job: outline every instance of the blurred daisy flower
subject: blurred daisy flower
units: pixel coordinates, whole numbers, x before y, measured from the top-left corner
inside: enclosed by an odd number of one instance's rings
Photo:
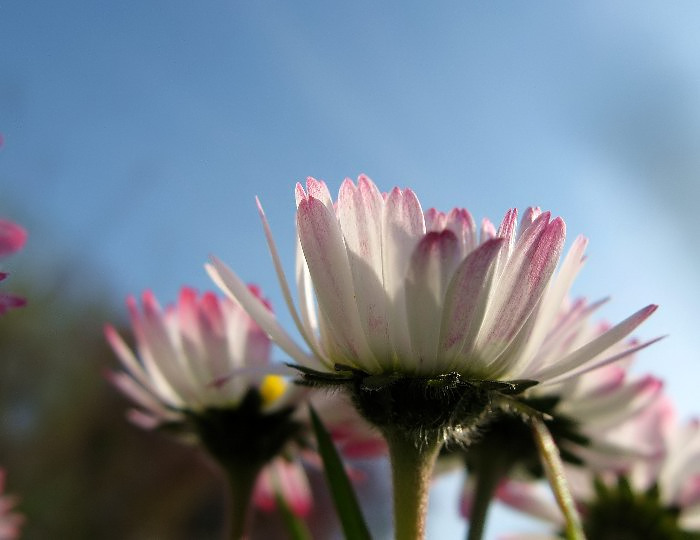
[[[653,406],[662,389],[662,382],[653,376],[630,376],[631,357],[605,365],[576,377],[555,383],[538,385],[528,389],[519,397],[519,403],[546,416],[545,422],[565,462],[600,470],[626,465],[632,458],[656,456],[660,449],[658,440],[639,440],[626,433],[647,408]],[[462,457],[469,473],[462,498],[462,513],[470,519],[470,527],[483,528],[490,500],[494,492],[507,477],[536,479],[544,476],[540,457],[532,431],[521,411],[512,409],[506,401],[498,414],[490,415],[480,427],[478,435],[468,447],[452,446],[445,458]],[[602,334],[610,327],[606,324],[590,324],[589,317],[603,302],[589,305],[582,299],[572,303],[566,300],[562,306],[558,320],[542,346],[540,354],[565,356],[570,351]],[[634,349],[638,342],[632,341],[614,344],[607,354]],[[472,538],[478,538],[475,531]]]
[[[280,378],[268,375],[274,368],[269,362],[271,344],[265,333],[236,303],[208,292],[200,296],[194,289],[183,287],[176,303],[163,310],[150,290],[143,294],[141,311],[135,298],[129,296],[127,303],[136,344],[136,355],[126,344],[111,324],[105,327],[106,337],[127,371],[109,374],[112,382],[141,407],[129,413],[132,420],[144,428],[185,419],[188,414],[203,412],[211,408],[236,408],[251,390],[256,390],[262,411],[273,412],[294,403],[296,392]],[[257,288],[251,286],[250,290],[264,309],[270,309]]]
[[[135,342],[135,353],[110,324],[105,327],[106,337],[126,370],[107,374],[113,383],[138,406],[129,412],[129,418],[144,429],[165,428],[202,443],[232,477],[234,505],[247,503],[237,499],[237,491],[248,497],[263,511],[276,508],[277,495],[281,495],[291,511],[301,517],[307,516],[312,506],[312,495],[303,465],[319,466],[311,438],[307,408],[300,406],[308,398],[309,390],[289,383],[283,376],[290,371],[286,366],[270,363],[271,344],[268,337],[237,303],[209,292],[200,296],[195,290],[186,287],[181,290],[177,303],[162,309],[151,292],[143,293],[141,309],[133,296],[127,300]],[[385,448],[379,437],[341,396],[317,394],[310,398],[344,455],[350,457],[371,457],[381,454]],[[249,290],[265,310],[271,308],[252,285]]]
[[[135,342],[135,354],[110,324],[105,327],[106,336],[126,371],[109,373],[110,380],[139,406],[130,412],[130,419],[143,428],[168,427],[200,442],[230,476],[234,519],[232,537],[239,537],[244,534],[249,502],[261,470],[270,463],[279,470],[279,461],[299,434],[302,425],[293,417],[303,391],[287,383],[278,372],[285,366],[273,366],[269,360],[271,345],[265,333],[235,302],[207,293],[200,296],[192,288],[181,289],[177,303],[162,310],[151,291],[143,294],[141,310],[133,296],[127,300]],[[279,486],[290,507],[301,511],[310,505],[310,495],[307,484],[282,481]],[[250,291],[265,310],[270,308],[256,287],[250,287]]]
[[[665,396],[661,396],[637,418],[623,427],[624,436],[647,447],[660,446],[659,453],[650,457],[630,456],[626,465],[618,464],[613,468],[602,469],[596,468],[567,467],[566,472],[573,496],[580,511],[587,538],[605,539],[630,538],[650,538],[666,540],[700,538],[700,424],[696,419],[680,425],[677,421],[670,400]],[[550,497],[534,483],[510,481],[501,486],[498,491],[498,499],[513,507],[559,526],[563,525],[563,519]]]

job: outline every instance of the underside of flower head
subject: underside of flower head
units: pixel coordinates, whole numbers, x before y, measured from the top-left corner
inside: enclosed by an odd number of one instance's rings
[[[332,375],[296,366],[302,375],[301,384],[322,387],[335,387],[344,389],[364,418],[381,430],[394,429],[411,434],[416,441],[468,441],[473,427],[477,425],[485,414],[490,413],[493,405],[536,384],[534,381],[520,380],[505,382],[499,381],[469,380],[455,372],[448,373],[433,377],[397,374],[373,375],[346,366],[336,365],[336,373]]]
[[[284,448],[300,434],[301,426],[293,417],[295,408],[291,406],[272,412],[264,412],[263,399],[259,391],[251,388],[244,398],[236,407],[218,408],[210,408],[194,413],[186,413],[187,421],[209,452],[221,463],[233,463],[264,464],[281,453]]]

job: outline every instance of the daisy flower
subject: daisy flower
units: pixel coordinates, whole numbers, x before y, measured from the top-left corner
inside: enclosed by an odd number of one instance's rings
[[[146,430],[164,426],[179,431],[185,438],[199,440],[226,469],[241,477],[242,471],[259,472],[254,478],[244,478],[253,483],[251,499],[262,510],[274,510],[278,491],[294,513],[301,517],[307,516],[312,506],[312,495],[303,462],[315,467],[320,464],[310,439],[311,428],[306,407],[300,407],[303,400],[309,399],[325,423],[343,455],[347,457],[375,457],[385,452],[385,447],[378,434],[363,421],[343,396],[317,392],[310,396],[308,390],[288,383],[281,375],[289,371],[286,367],[270,363],[271,344],[268,337],[237,303],[209,292],[199,295],[194,289],[183,287],[176,304],[163,309],[149,290],[142,295],[142,309],[133,296],[127,300],[135,342],[135,353],[109,324],[104,333],[126,370],[107,374],[111,381],[138,406],[128,412],[130,420]],[[271,308],[258,289],[250,285],[249,289],[264,309]]]
[[[564,221],[534,207],[526,210],[518,226],[518,210],[510,209],[498,228],[485,219],[478,228],[469,211],[457,208],[445,213],[432,209],[424,213],[415,194],[409,189],[382,194],[370,179],[361,175],[356,184],[346,179],[341,186],[337,202],[333,202],[325,183],[309,178],[306,189],[296,184],[298,252],[296,278],[299,306],[295,306],[265,215],[258,206],[287,305],[310,352],[297,345],[269,311],[263,309],[238,277],[217,258],[207,267],[212,278],[229,294],[236,298],[273,340],[301,366],[332,376],[345,369],[371,376],[440,377],[451,373],[469,381],[517,381],[556,382],[628,355],[649,343],[605,354],[611,347],[622,340],[652,313],[657,306],[647,306],[614,327],[562,355],[546,340],[556,324],[567,324],[558,318],[560,306],[583,263],[587,239],[577,237],[555,276],[555,269],[564,245],[565,231]],[[551,354],[540,354],[544,344],[551,345]],[[376,377],[368,382],[382,382]]]
[[[625,426],[624,435],[646,446],[659,445],[661,450],[655,455],[647,458],[631,457],[625,466],[618,463],[614,468],[603,469],[567,467],[566,472],[574,499],[580,511],[584,528],[588,538],[653,538],[661,540],[700,537],[700,424],[696,419],[683,424],[677,422],[672,404],[666,396],[661,396],[636,419]],[[498,491],[498,499],[513,507],[561,527],[563,521],[549,497],[533,483],[507,482]]]
[[[406,509],[395,499],[395,515],[424,513],[427,496],[426,481],[442,441],[456,436],[463,437],[489,413],[493,399],[505,394],[517,394],[535,384],[559,382],[624,357],[649,343],[606,354],[611,347],[622,340],[657,308],[651,304],[563,357],[537,354],[557,320],[558,310],[584,260],[586,238],[577,237],[555,274],[565,241],[565,221],[537,208],[527,208],[519,222],[517,209],[508,210],[499,227],[484,219],[479,227],[466,209],[456,208],[446,213],[431,209],[424,212],[413,190],[395,188],[384,195],[366,175],[356,181],[344,180],[335,203],[325,183],[311,178],[295,187],[296,206],[298,310],[294,302],[267,220],[258,202],[266,237],[288,307],[309,352],[297,344],[269,312],[261,309],[240,278],[215,258],[207,269],[216,283],[239,302],[282,349],[296,361],[308,384],[341,385],[351,394],[358,410],[382,431],[388,442],[394,471],[396,498],[405,493],[419,493]],[[397,530],[397,537],[420,537],[424,522],[415,529]]]
[[[295,403],[295,391],[276,376],[267,376],[276,368],[269,363],[271,345],[267,336],[239,305],[228,299],[220,298],[210,291],[200,296],[193,288],[182,287],[176,304],[162,309],[151,291],[142,294],[142,311],[134,297],[128,297],[127,304],[136,343],[136,354],[131,350],[112,325],[105,325],[105,335],[126,371],[109,374],[111,381],[141,407],[130,412],[130,419],[143,427],[155,427],[160,424],[185,420],[186,414],[202,412],[209,408],[236,408],[253,388],[258,390],[263,410],[271,412]],[[270,309],[257,288],[250,287],[250,291],[264,309]]]
[[[662,388],[661,381],[651,376],[631,376],[628,371],[632,360],[628,358],[556,383],[538,385],[528,389],[519,397],[519,402],[545,415],[545,422],[565,462],[600,470],[628,463],[632,457],[651,457],[658,453],[659,445],[657,440],[638,440],[628,436],[628,426],[658,398]],[[483,531],[490,500],[499,484],[509,477],[543,477],[544,473],[533,432],[520,411],[512,409],[506,401],[501,414],[492,414],[480,427],[478,435],[468,447],[455,447],[449,455],[459,455],[464,459],[469,473],[462,498],[462,513],[470,519],[470,538],[479,538]],[[558,319],[541,348],[540,354],[562,356],[606,331],[610,325],[589,323],[590,316],[603,302],[590,305],[581,298],[573,303],[567,301],[562,305]],[[606,354],[634,349],[637,341],[615,343]]]
[[[192,288],[181,289],[177,304],[162,309],[151,292],[143,293],[141,310],[133,296],[127,300],[135,342],[135,354],[110,324],[105,327],[106,336],[126,371],[109,373],[110,380],[139,406],[130,412],[130,419],[145,429],[168,425],[199,441],[229,475],[232,487],[233,538],[244,535],[249,502],[260,472],[267,465],[280,469],[279,459],[300,432],[301,426],[293,416],[303,392],[283,380],[269,360],[271,345],[266,335],[238,304],[209,292],[200,296]],[[308,486],[302,482],[280,482],[280,489],[292,508],[302,510],[310,505]],[[250,287],[250,291],[265,310],[270,308],[256,287]]]

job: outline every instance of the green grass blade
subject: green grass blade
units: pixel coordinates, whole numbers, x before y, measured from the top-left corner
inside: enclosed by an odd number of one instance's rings
[[[277,506],[281,511],[284,522],[288,533],[291,540],[311,540],[311,536],[305,523],[296,514],[295,515],[278,489],[275,489],[275,497]]]
[[[313,426],[318,444],[320,454],[324,464],[324,469],[330,491],[346,538],[356,540],[372,540],[360,508],[354,491],[345,470],[330,436],[313,408],[309,405]]]

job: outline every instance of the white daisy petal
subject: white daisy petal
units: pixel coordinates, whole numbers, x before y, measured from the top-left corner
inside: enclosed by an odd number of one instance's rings
[[[273,314],[260,303],[241,280],[229,268],[216,258],[212,257],[212,263],[205,266],[208,273],[216,284],[233,299],[239,302],[250,315],[267,333],[275,343],[300,364],[309,367],[318,368],[322,359],[313,357],[303,351],[279,324]]]
[[[409,261],[415,247],[425,233],[425,224],[422,211],[417,198],[411,190],[401,190],[394,188],[386,199],[382,229],[382,248],[384,283],[389,327],[389,337],[394,356],[391,366],[386,367],[399,368],[401,359],[410,358],[412,351],[407,318],[405,284]],[[409,360],[410,364],[415,365],[414,360]]]
[[[570,372],[587,361],[596,357],[626,337],[655,311],[658,306],[650,305],[635,313],[594,340],[574,351],[555,364],[532,375],[536,380],[551,379]],[[621,357],[616,354],[615,359]]]
[[[388,323],[386,297],[384,292],[382,254],[382,221],[384,200],[375,185],[365,177],[360,177],[357,188],[350,179],[343,181],[338,198],[337,211],[347,251],[360,321],[368,343],[374,354],[383,359],[385,363],[390,359],[390,352],[386,347],[388,340]]]
[[[431,232],[425,235],[416,247],[410,261],[406,279],[406,305],[411,344],[416,364],[414,368],[417,373],[430,374],[440,370],[438,352],[440,326],[436,324],[442,317],[445,294],[455,268],[459,262],[460,245],[456,236],[449,229],[442,232]]]
[[[455,364],[460,357],[470,357],[475,354],[474,343],[483,321],[483,315],[487,308],[490,296],[495,269],[495,262],[503,243],[503,239],[495,238],[484,243],[469,254],[456,270],[445,297],[445,307],[441,324],[441,352],[449,361],[452,369],[456,368]]]
[[[342,234],[336,216],[319,200],[310,196],[299,203],[297,218],[298,233],[314,286],[319,306],[324,313],[329,324],[328,328],[347,360],[344,362],[369,371],[375,370],[377,363],[367,344],[360,322],[350,266]]]

